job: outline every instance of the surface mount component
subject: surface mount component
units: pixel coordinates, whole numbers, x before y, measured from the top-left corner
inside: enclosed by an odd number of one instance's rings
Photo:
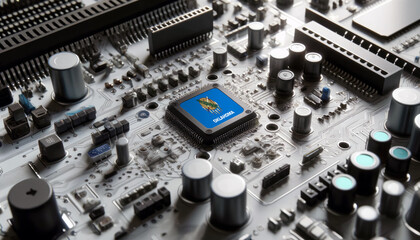
[[[207,7],[202,7],[202,8],[191,11],[185,14],[167,21],[158,25],[152,27],[148,29],[149,50],[151,55],[160,58],[174,53],[199,42],[205,41],[210,37],[213,30],[213,12],[211,8]]]
[[[388,1],[384,1],[359,15],[353,18],[353,23],[357,26],[361,27],[368,30],[373,33],[382,37],[389,37],[394,34],[404,29],[420,20],[420,16],[419,12],[420,6],[420,2],[416,0],[390,0]]]
[[[255,126],[257,122],[256,114],[238,98],[236,97],[223,87],[217,84],[212,84],[204,87],[196,91],[170,103],[166,112],[166,118],[178,128],[192,139],[194,144],[212,146],[226,141],[242,133]]]
[[[402,69],[394,65],[389,62],[356,44],[337,34],[316,22],[312,21],[301,27],[295,29],[295,36],[294,41],[302,43],[306,45],[309,51],[317,51],[321,53],[327,61],[328,61],[348,72],[350,72],[367,84],[375,88],[380,94],[384,94],[398,87],[399,86]]]

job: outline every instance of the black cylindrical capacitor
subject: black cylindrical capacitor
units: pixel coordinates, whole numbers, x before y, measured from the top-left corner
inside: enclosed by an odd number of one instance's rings
[[[367,151],[359,151],[353,153],[350,157],[348,165],[348,174],[354,177],[358,183],[357,194],[365,196],[371,195],[375,193],[380,169],[380,161],[378,157],[374,153]]]
[[[323,60],[322,56],[318,53],[312,52],[310,52],[305,55],[304,69],[303,72],[303,79],[306,81],[319,81],[321,80],[322,60]]]
[[[420,90],[410,87],[401,87],[396,89],[392,93],[392,97],[390,105],[388,114],[388,118],[386,124],[387,129],[392,133],[403,136],[407,136],[411,133],[413,125],[414,119],[420,112]]]
[[[395,146],[391,148],[390,147],[388,158],[386,162],[385,174],[389,177],[397,179],[404,181],[407,179],[407,173],[408,173],[411,160],[411,154],[410,150],[404,147],[400,146]]]
[[[227,52],[226,48],[222,48],[220,47],[215,49],[214,48],[213,55],[213,66],[215,69],[219,69],[223,68],[227,66]]]
[[[301,43],[292,43],[289,47],[289,68],[295,71],[302,71],[304,65],[305,59],[306,50],[306,46]]]
[[[9,192],[8,197],[8,201],[13,218],[12,220],[14,228],[21,239],[53,239],[62,232],[63,224],[61,217],[52,187],[44,180],[35,178],[31,178],[22,181],[13,186]]]
[[[289,96],[293,94],[294,82],[294,74],[292,71],[288,70],[283,70],[278,73],[278,74],[276,82],[276,95],[279,96]]]
[[[351,176],[347,174],[338,174],[332,178],[331,183],[329,189],[328,200],[327,204],[328,208],[338,213],[343,214],[347,214],[351,213],[354,209],[354,203],[356,192],[357,184],[355,179]]]
[[[379,217],[379,215],[376,209],[370,206],[362,206],[357,210],[357,214],[355,227],[355,231],[354,233],[357,238],[362,239],[370,239],[376,235],[376,227]]]
[[[369,137],[367,141],[366,149],[374,153],[379,157],[382,164],[385,164],[388,157],[388,152],[391,146],[391,143],[392,139],[391,134],[384,130],[372,130],[369,135]]]
[[[208,160],[202,159],[193,159],[195,160],[190,160],[185,163],[182,168],[182,196],[186,199],[190,201],[196,202],[200,202],[206,200],[210,198],[211,192],[210,186],[212,179],[212,174],[213,170],[212,165]]]
[[[417,160],[420,161],[420,114],[419,114],[415,117],[414,122],[414,123],[408,146],[412,154],[412,157]]]
[[[13,101],[13,95],[9,87],[5,86],[3,86],[0,82],[0,108],[3,107],[4,107],[12,103]]]
[[[389,180],[385,182],[384,182],[382,186],[382,190],[380,203],[379,208],[380,213],[388,217],[393,218],[397,217],[399,215],[401,202],[403,193],[404,193],[405,189],[402,183],[393,180]]]
[[[412,199],[411,205],[407,213],[405,218],[408,226],[410,230],[414,232],[418,235],[420,232],[420,191],[419,184],[416,184],[415,189],[414,195]]]

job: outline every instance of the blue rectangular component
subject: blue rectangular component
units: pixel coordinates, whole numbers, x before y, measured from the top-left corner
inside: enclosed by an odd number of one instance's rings
[[[91,161],[94,162],[105,158],[111,155],[112,150],[110,145],[108,144],[104,144],[100,146],[93,149],[88,152],[88,156]]]
[[[210,129],[216,127],[232,118],[241,114],[244,110],[241,106],[224,93],[218,88],[214,88],[195,96],[185,101],[180,104],[181,108],[187,112],[192,116],[204,126]]]

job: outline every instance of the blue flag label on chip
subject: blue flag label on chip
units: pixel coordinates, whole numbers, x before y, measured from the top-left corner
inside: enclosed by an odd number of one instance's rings
[[[207,128],[213,128],[229,120],[242,113],[244,110],[241,106],[228,96],[219,89],[214,88],[200,94],[181,103],[180,106],[198,121]]]

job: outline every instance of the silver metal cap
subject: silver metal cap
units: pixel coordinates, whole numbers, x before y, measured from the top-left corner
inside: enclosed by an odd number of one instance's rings
[[[69,103],[78,101],[85,97],[88,92],[84,82],[82,68],[81,63],[79,57],[75,54],[71,52],[61,52],[51,56],[48,62],[50,71],[50,75],[54,91],[54,99],[60,102]]]

